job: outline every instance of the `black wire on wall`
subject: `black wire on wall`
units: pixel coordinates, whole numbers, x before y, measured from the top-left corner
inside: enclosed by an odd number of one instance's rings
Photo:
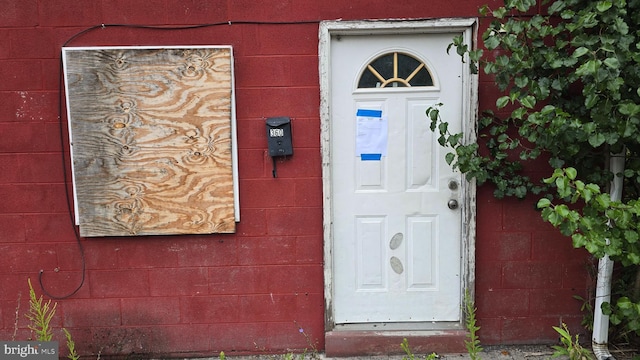
[[[64,142],[65,131],[63,111],[63,105],[65,101],[64,92],[64,66],[61,52],[60,56],[59,79],[59,104],[58,108],[59,132],[61,148],[65,193],[68,213],[70,222],[73,229],[75,238],[80,255],[81,267],[81,278],[77,287],[67,294],[61,295],[56,295],[52,294],[46,289],[43,276],[45,271],[42,268],[39,272],[38,279],[42,292],[51,299],[59,300],[68,298],[74,295],[81,289],[85,282],[86,278],[86,257],[79,230],[75,223],[72,195],[69,189],[69,175],[67,171],[67,162],[65,154],[65,140]],[[310,24],[319,24],[320,20],[311,20],[307,21],[287,21],[281,22],[255,21],[221,22],[182,26],[159,26],[128,24],[102,24],[93,26],[79,32],[72,36],[61,46],[65,47],[80,37],[91,32],[98,30],[104,30],[110,28],[122,28],[145,29],[161,31],[172,31],[197,29],[227,25],[230,26],[235,24],[242,25],[287,25]]]

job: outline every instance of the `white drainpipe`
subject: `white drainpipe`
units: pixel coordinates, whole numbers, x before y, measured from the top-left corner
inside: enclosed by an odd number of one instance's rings
[[[615,360],[608,349],[609,316],[602,313],[602,304],[606,302],[610,302],[611,294],[611,287],[613,268],[613,262],[608,255],[604,255],[600,260],[599,258],[594,311],[594,316],[592,342],[592,348],[597,360]],[[615,175],[611,182],[610,196],[612,201],[621,201],[623,182],[622,176],[615,176],[624,171],[624,166],[625,160],[624,151],[620,153],[612,155],[609,161],[609,169]]]

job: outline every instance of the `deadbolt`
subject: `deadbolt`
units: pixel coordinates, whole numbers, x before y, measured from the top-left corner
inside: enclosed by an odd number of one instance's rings
[[[452,199],[448,201],[448,205],[447,203],[449,209],[454,210],[458,208],[458,201],[454,199]]]
[[[454,180],[451,180],[448,184],[448,188],[451,190],[457,190],[458,186],[458,182]]]

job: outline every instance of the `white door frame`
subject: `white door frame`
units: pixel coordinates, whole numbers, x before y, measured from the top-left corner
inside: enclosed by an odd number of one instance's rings
[[[334,319],[333,298],[334,287],[333,278],[333,205],[331,197],[331,167],[332,163],[331,144],[331,124],[330,63],[331,37],[336,35],[389,34],[423,34],[447,32],[463,32],[465,42],[471,49],[477,37],[477,18],[447,18],[446,19],[418,20],[362,21],[322,21],[319,28],[319,63],[321,100],[320,104],[323,198],[324,262],[325,327],[328,332],[336,326]],[[472,299],[475,279],[475,229],[476,187],[473,181],[464,186],[462,213],[462,245],[461,249],[462,263],[462,290],[468,292]],[[463,71],[463,121],[464,143],[472,143],[476,142],[477,98],[478,81],[476,75],[472,74],[466,65]]]

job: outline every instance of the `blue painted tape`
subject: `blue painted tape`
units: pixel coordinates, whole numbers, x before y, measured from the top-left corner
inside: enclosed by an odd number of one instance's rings
[[[369,117],[376,117],[381,118],[382,116],[382,111],[380,110],[372,110],[362,109],[358,109],[357,112],[356,116]]]
[[[361,154],[361,161],[380,161],[381,159],[381,154]]]

